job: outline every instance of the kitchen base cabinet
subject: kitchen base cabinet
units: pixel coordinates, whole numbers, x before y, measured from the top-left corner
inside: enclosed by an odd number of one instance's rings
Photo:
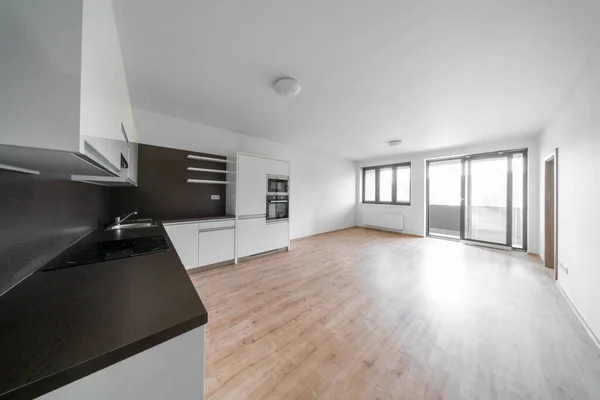
[[[266,224],[266,243],[267,251],[269,251],[283,248],[287,248],[289,245],[289,235],[288,224],[287,220],[282,222],[272,222]]]
[[[234,260],[235,238],[235,222],[232,218],[231,220],[218,220],[164,224],[165,228],[184,266],[188,270],[204,266]]]
[[[171,398],[176,399],[203,399],[204,385],[205,356],[204,347],[204,326],[201,326],[112,365],[39,397],[43,400],[74,400],[135,399],[158,400]]]
[[[202,231],[202,224],[200,224],[200,231],[198,235],[199,250],[198,255],[198,267],[229,261],[234,259],[234,242],[235,230],[233,227],[229,228],[224,228],[217,230]]]
[[[261,253],[267,251],[266,244],[266,217],[259,217],[261,218],[240,219],[238,222],[238,258]]]
[[[198,267],[199,263],[198,257],[199,253],[198,228],[199,223],[187,223],[185,224],[179,224],[169,225],[165,224],[165,229],[178,254],[181,261],[185,268],[189,269]]]

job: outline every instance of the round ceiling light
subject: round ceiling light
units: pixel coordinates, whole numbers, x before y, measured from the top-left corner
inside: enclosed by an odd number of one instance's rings
[[[295,96],[299,94],[301,90],[301,86],[299,84],[295,79],[288,77],[283,77],[274,82],[274,88],[276,92],[280,95],[284,97],[290,98]]]
[[[391,147],[395,147],[400,145],[404,142],[401,140],[392,140],[388,142],[388,145]]]

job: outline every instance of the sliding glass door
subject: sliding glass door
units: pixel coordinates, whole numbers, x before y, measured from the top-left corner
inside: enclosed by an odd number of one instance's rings
[[[428,165],[428,194],[427,198],[428,228],[429,235],[455,239],[461,239],[461,212],[462,194],[461,190],[462,166],[460,158],[451,160],[431,161]]]
[[[504,155],[493,156],[471,157],[465,160],[464,232],[463,239],[501,245],[508,245],[508,215],[509,201],[507,180],[509,175],[508,158]]]
[[[466,156],[452,159],[427,161],[427,236],[450,238],[509,247],[526,250],[527,218],[527,150],[521,150]]]

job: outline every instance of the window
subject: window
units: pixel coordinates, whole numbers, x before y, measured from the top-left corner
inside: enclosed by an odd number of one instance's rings
[[[411,197],[411,163],[398,164],[363,168],[363,203],[383,204],[410,205]]]
[[[365,178],[364,183],[364,201],[374,202],[376,198],[375,194],[376,190],[376,186],[375,177],[376,174],[374,169],[370,169],[365,171],[364,178]]]

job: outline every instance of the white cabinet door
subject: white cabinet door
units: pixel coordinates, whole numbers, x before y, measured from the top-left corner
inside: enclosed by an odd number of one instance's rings
[[[198,267],[198,242],[198,223],[189,223],[187,224],[165,225],[165,229],[178,254],[181,261],[186,269]]]
[[[289,237],[288,222],[276,222],[272,223],[268,223],[266,226],[266,245],[267,251],[269,251],[288,247],[289,243]]]
[[[256,218],[252,219],[243,219],[238,221],[238,257],[243,257],[264,252],[266,251],[266,218]]]
[[[239,199],[238,208],[238,215],[242,216],[247,215],[266,215],[266,210],[267,160],[263,158],[243,155],[239,155],[237,160],[238,166],[238,176],[237,174],[239,192],[237,194]]]
[[[220,228],[220,230],[204,231],[199,231],[199,252],[198,257],[199,261],[198,266],[208,265],[222,262],[232,260],[234,259],[234,228]],[[202,224],[200,224],[200,228],[202,228]]]
[[[289,176],[290,172],[290,166],[289,162],[282,161],[276,160],[271,160],[271,159],[267,161],[267,174],[272,175]]]
[[[80,89],[79,68],[81,61],[81,51],[82,3],[78,1],[61,0],[36,2],[17,0],[3,0],[0,4],[0,25],[2,29],[0,36],[0,144],[66,151],[70,152],[79,150],[79,126]],[[1,164],[7,160],[0,160]]]

